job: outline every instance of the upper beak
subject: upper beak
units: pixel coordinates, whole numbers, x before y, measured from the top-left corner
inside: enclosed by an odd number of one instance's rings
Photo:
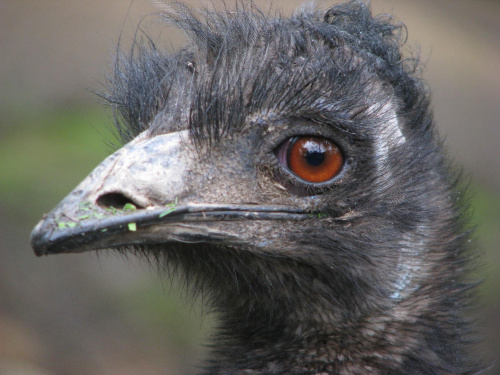
[[[308,217],[297,209],[283,206],[264,206],[232,204],[198,203],[192,201],[193,194],[188,182],[193,162],[187,130],[148,138],[143,134],[107,158],[52,211],[37,224],[31,235],[32,245],[37,255],[67,252],[75,252],[138,244],[157,244],[171,241],[196,242],[206,241],[215,242],[232,238],[237,240],[235,233],[225,230],[223,225],[211,226],[208,222],[251,219],[264,220],[274,219],[295,220]]]

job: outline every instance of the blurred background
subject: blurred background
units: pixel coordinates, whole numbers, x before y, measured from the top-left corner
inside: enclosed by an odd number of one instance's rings
[[[204,347],[211,328],[211,316],[205,316],[196,302],[186,303],[176,286],[161,278],[147,265],[136,259],[123,259],[112,253],[92,253],[36,258],[29,245],[30,231],[44,213],[48,212],[111,151],[111,111],[100,104],[91,90],[100,90],[106,74],[110,73],[115,48],[120,38],[123,48],[129,46],[139,23],[166,48],[175,48],[182,40],[180,33],[155,23],[153,2],[142,0],[0,0],[0,375],[62,375],[193,374],[205,351]],[[424,77],[432,88],[435,117],[452,157],[462,166],[470,187],[477,246],[484,251],[478,277],[486,279],[478,289],[484,343],[479,350],[492,358],[500,354],[500,105],[500,0],[371,0],[374,13],[389,12],[408,25],[410,48],[419,50],[425,65]],[[295,0],[273,0],[274,6],[288,14],[302,2]],[[500,374],[498,365],[488,374]],[[331,3],[324,1],[319,3],[324,9]],[[201,1],[186,1],[200,7]]]

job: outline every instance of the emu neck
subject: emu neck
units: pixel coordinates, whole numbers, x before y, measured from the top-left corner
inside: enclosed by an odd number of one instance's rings
[[[434,322],[421,320],[411,313],[411,303],[406,303],[386,310],[367,314],[356,313],[348,310],[324,311],[320,314],[311,311],[309,316],[300,315],[288,308],[271,312],[254,314],[247,312],[234,310],[220,317],[223,324],[216,339],[213,360],[205,374],[296,374],[306,375],[363,374],[415,374],[424,373],[443,374],[458,373],[446,364],[446,352],[455,345],[442,334],[442,328]],[[423,322],[426,329],[420,329]]]
[[[328,374],[344,374],[366,373],[368,368],[374,369],[378,367],[382,358],[393,363],[384,365],[385,368],[398,368],[402,361],[402,351],[407,350],[402,339],[398,346],[384,344],[383,330],[386,325],[380,322],[387,321],[388,317],[360,319],[353,314],[334,312],[312,313],[308,316],[301,316],[294,311],[284,308],[268,314],[246,314],[235,311],[222,317],[223,324],[216,342],[215,358],[208,374]],[[378,373],[375,369],[372,373]]]
[[[191,250],[176,253],[186,269],[201,277],[197,283],[210,298],[213,310],[219,313],[220,327],[214,339],[213,352],[205,374],[322,374],[432,374],[467,373],[461,370],[465,361],[458,334],[462,323],[449,307],[450,295],[437,294],[434,288],[410,289],[400,293],[397,299],[392,292],[378,289],[361,279],[343,278],[338,273],[332,279],[318,269],[283,260],[276,262],[239,252],[200,248],[194,257]]]

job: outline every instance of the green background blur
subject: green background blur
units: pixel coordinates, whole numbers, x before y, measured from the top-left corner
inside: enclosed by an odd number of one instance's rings
[[[124,259],[110,253],[93,253],[36,258],[29,245],[30,231],[43,214],[49,211],[106,156],[113,150],[112,115],[110,109],[101,105],[91,91],[102,89],[105,75],[110,73],[114,51],[119,39],[125,48],[129,46],[138,23],[166,48],[178,46],[182,36],[177,31],[160,27],[150,15],[155,9],[147,0],[0,0],[0,375],[167,374],[192,374],[203,357],[212,322],[195,301],[186,302],[177,286],[162,278],[149,266],[134,258]],[[479,350],[491,357],[500,355],[500,193],[500,0],[371,0],[375,13],[389,12],[408,25],[411,49],[419,50],[426,67],[423,74],[432,89],[436,120],[449,148],[449,154],[462,166],[472,194],[473,223],[477,225],[476,242],[483,252],[478,277],[485,279],[478,292],[482,328],[485,333],[485,343]],[[288,15],[301,1],[274,0],[274,4]],[[489,373],[500,373],[496,366]],[[202,2],[190,1],[196,7]],[[320,2],[325,8],[331,2]]]

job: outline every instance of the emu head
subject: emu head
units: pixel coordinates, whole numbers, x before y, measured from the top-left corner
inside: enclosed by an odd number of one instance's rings
[[[252,6],[239,6],[236,12],[219,13],[206,10],[199,16],[180,4],[162,18],[180,27],[189,36],[189,44],[179,52],[169,53],[149,42],[136,44],[130,56],[119,56],[108,100],[123,118],[117,125],[125,145],[106,159],[35,228],[31,239],[37,255],[105,249],[132,252],[155,258],[170,272],[176,272],[190,281],[193,288],[207,294],[209,303],[221,316],[220,346],[210,372],[286,373],[292,368],[302,368],[304,373],[361,373],[371,368],[375,373],[458,372],[465,368],[463,325],[460,312],[464,297],[463,273],[466,242],[451,176],[433,125],[427,90],[416,74],[417,60],[401,58],[402,27],[392,24],[389,17],[372,17],[365,4],[355,1],[326,10],[305,9],[289,19],[268,16]]]

